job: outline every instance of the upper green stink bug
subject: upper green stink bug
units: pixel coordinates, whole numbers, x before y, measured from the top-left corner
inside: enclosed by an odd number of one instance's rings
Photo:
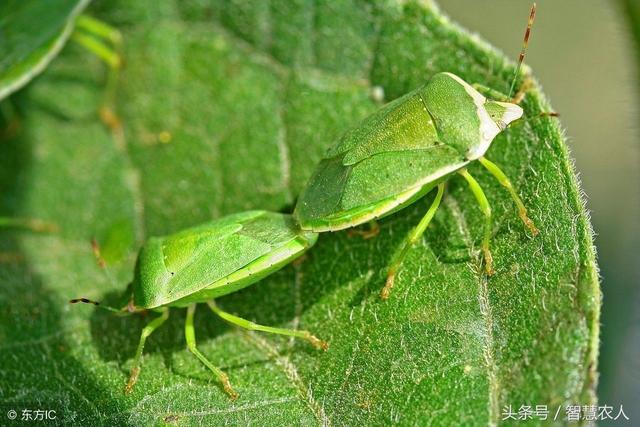
[[[356,226],[396,212],[417,200],[437,186],[437,194],[433,203],[423,218],[407,237],[403,247],[392,261],[381,297],[388,298],[397,272],[409,248],[420,238],[434,215],[443,195],[445,181],[457,172],[464,177],[478,201],[486,220],[482,247],[486,272],[493,275],[492,257],[489,246],[491,229],[491,210],[487,199],[478,183],[465,168],[470,162],[478,160],[508,189],[518,208],[520,216],[533,235],[538,233],[524,205],[507,177],[497,166],[484,157],[494,138],[511,123],[523,116],[523,109],[517,104],[523,99],[528,81],[513,99],[502,95],[504,102],[488,99],[477,90],[482,90],[495,96],[496,92],[478,85],[470,85],[454,74],[445,72],[436,74],[423,86],[389,103],[346,132],[334,146],[329,149],[317,167],[297,203],[294,214],[302,229],[318,232],[339,230]],[[535,3],[531,10],[517,69],[511,89],[512,94],[524,56],[535,13]]]
[[[83,302],[95,304],[112,311],[133,313],[137,311],[152,310],[160,312],[161,316],[153,320],[143,329],[131,372],[125,391],[129,393],[137,380],[140,370],[141,357],[146,338],[168,318],[170,307],[187,307],[185,335],[189,350],[218,377],[227,393],[234,399],[238,397],[225,373],[211,363],[196,347],[193,320],[196,304],[206,302],[215,313],[227,321],[247,329],[286,335],[306,339],[315,347],[326,350],[328,345],[307,331],[299,331],[259,325],[223,311],[215,305],[214,299],[232,293],[252,284],[283,267],[307,251],[317,241],[317,233],[299,230],[290,215],[260,211],[249,211],[227,216],[168,236],[149,239],[140,251],[132,284],[132,299],[125,309],[115,309],[84,298],[71,300],[71,303]]]

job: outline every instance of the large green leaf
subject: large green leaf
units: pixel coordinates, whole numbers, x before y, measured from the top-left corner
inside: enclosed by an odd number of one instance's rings
[[[430,203],[432,195],[381,222],[381,234],[367,241],[343,232],[323,234],[302,264],[288,267],[252,287],[219,300],[223,308],[264,324],[309,329],[332,344],[323,354],[300,342],[231,328],[202,306],[195,316],[200,350],[229,374],[241,397],[231,403],[209,372],[184,348],[184,312],[175,309],[167,325],[150,337],[139,382],[130,396],[122,393],[141,327],[150,317],[123,318],[66,303],[70,297],[113,298],[131,279],[136,249],[146,236],[169,233],[211,218],[250,208],[289,210],[322,152],[347,128],[381,105],[418,86],[436,72],[447,70],[505,92],[514,68],[502,55],[449,22],[431,3],[265,1],[217,2],[144,1],[98,4],[93,12],[124,31],[126,62],[118,101],[125,139],[108,131],[97,119],[105,69],[99,61],[71,44],[39,81],[15,99],[21,127],[4,135],[0,145],[0,213],[41,218],[57,222],[61,232],[49,236],[4,231],[0,243],[6,261],[0,266],[0,397],[6,405],[56,408],[60,419],[87,424],[125,423],[346,425],[431,422],[440,425],[500,423],[503,406],[588,404],[594,402],[600,298],[590,226],[557,119],[537,116],[550,107],[536,86],[524,102],[527,119],[502,134],[488,153],[514,180],[542,234],[528,238],[506,192],[476,164],[470,168],[485,189],[495,210],[494,251],[497,274],[488,279],[482,274],[479,246],[483,220],[472,195],[458,176],[450,179],[443,205],[421,243],[410,252],[389,302],[378,298],[390,258]],[[89,241],[97,236],[109,265],[107,274],[95,264]]]
[[[4,0],[0,6],[0,100],[22,87],[38,74],[43,71],[50,62],[60,51],[72,32],[75,18],[86,6],[90,0]]]

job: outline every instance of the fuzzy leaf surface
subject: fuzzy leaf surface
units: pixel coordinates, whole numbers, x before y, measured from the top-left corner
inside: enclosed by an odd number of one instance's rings
[[[381,222],[381,234],[367,241],[344,232],[323,234],[305,259],[240,292],[218,299],[221,308],[262,324],[308,330],[331,343],[327,353],[290,339],[239,330],[224,323],[202,305],[195,314],[199,350],[227,373],[242,397],[231,403],[209,371],[185,349],[184,310],[172,310],[168,323],[149,338],[139,382],[130,395],[122,394],[141,329],[151,316],[117,317],[86,306],[69,306],[68,299],[80,296],[112,302],[132,277],[137,249],[146,237],[165,234],[237,211],[257,208],[288,212],[320,157],[345,130],[387,102],[417,87],[438,71],[447,71],[505,92],[515,69],[511,61],[452,23],[430,3],[295,1],[214,2],[142,1],[97,3],[89,12],[122,30],[125,42],[125,63],[117,102],[124,133],[110,132],[96,116],[104,91],[105,65],[72,43],[38,80],[11,99],[19,115],[4,119],[9,124],[0,141],[0,214],[56,221],[61,231],[48,235],[2,230],[0,240],[0,400],[6,404],[54,407],[60,420],[88,425],[140,424],[383,425],[432,421],[434,425],[500,424],[504,406],[590,404],[594,402],[600,297],[590,225],[558,119],[537,117],[551,108],[536,85],[523,103],[526,119],[498,136],[488,154],[511,178],[541,232],[535,239],[524,230],[507,192],[477,163],[468,168],[484,188],[494,212],[493,245],[496,273],[491,279],[482,274],[480,247],[483,218],[461,176],[450,179],[440,211],[418,245],[410,251],[389,301],[378,300],[390,259],[431,203],[433,194]],[[89,242],[96,237],[108,266],[107,274],[97,266]]]

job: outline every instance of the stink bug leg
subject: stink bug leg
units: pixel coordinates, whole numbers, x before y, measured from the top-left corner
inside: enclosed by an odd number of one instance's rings
[[[369,223],[369,230],[349,230],[348,235],[349,237],[356,236],[360,236],[366,240],[377,236],[380,231],[380,227],[377,221],[373,220]]]
[[[226,321],[230,323],[252,331],[259,331],[283,335],[305,339],[306,340],[317,349],[326,350],[328,349],[328,343],[321,340],[307,331],[303,330],[294,330],[260,325],[255,323],[228,313],[218,308],[214,301],[212,300],[207,302],[212,311]]]
[[[192,354],[193,354],[208,368],[215,374],[222,384],[224,391],[229,395],[232,400],[236,400],[240,395],[232,388],[228,375],[214,365],[197,349],[194,327],[194,316],[196,304],[190,304],[187,309],[187,315],[185,325],[185,336],[188,348]]]
[[[435,214],[443,196],[444,188],[444,183],[439,183],[436,197],[425,215],[418,224],[411,232],[405,242],[401,250],[393,260],[389,269],[385,285],[380,294],[380,296],[383,300],[387,300],[394,285],[395,277],[409,249],[414,245],[424,232]]]
[[[163,308],[162,315],[151,321],[143,328],[135,356],[129,379],[125,387],[125,393],[130,393],[137,381],[140,372],[141,360],[144,347],[147,338],[150,335],[168,319],[169,315],[169,308]]]
[[[539,231],[533,222],[528,216],[526,207],[515,190],[511,182],[498,166],[484,157],[478,159],[483,166],[498,180],[500,184],[508,190],[518,209],[520,217],[533,236],[539,235]]]
[[[465,168],[458,172],[463,176],[468,183],[470,188],[477,200],[480,208],[485,218],[484,233],[482,245],[482,250],[484,255],[485,269],[486,273],[490,276],[494,274],[493,263],[493,258],[490,249],[490,245],[492,221],[492,217],[491,208],[487,199],[479,183],[470,175]]]

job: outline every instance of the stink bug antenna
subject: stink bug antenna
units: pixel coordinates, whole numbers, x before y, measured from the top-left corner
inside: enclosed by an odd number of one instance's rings
[[[522,48],[520,52],[517,67],[512,82],[509,93],[509,99],[513,96],[514,89],[526,54],[526,50],[528,46],[528,42],[530,37],[531,31],[535,17],[536,11],[536,3],[534,2],[531,8],[529,17],[523,40]]]
[[[112,307],[104,305],[96,301],[85,298],[77,298],[75,299],[71,299],[69,302],[72,304],[80,303],[91,304],[100,308],[110,311],[122,314],[126,314],[126,311]]]

